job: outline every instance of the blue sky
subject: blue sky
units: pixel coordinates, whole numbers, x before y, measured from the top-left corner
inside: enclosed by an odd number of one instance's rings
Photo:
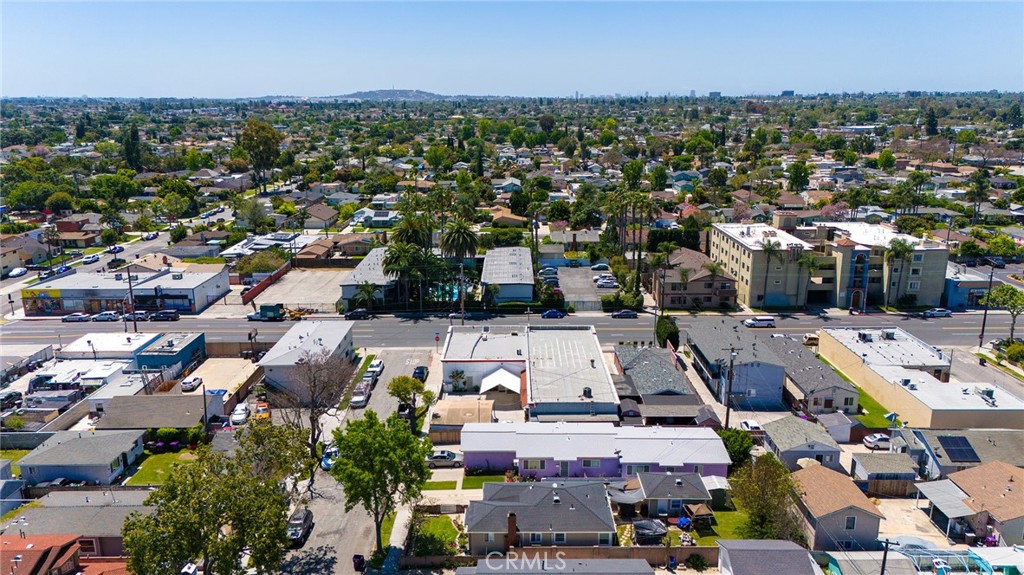
[[[454,2],[113,2],[1,2],[2,6],[2,95],[7,96],[243,97],[278,94],[320,96],[391,87],[420,89],[447,94],[562,96],[574,94],[684,94],[717,90],[727,94],[776,93],[787,88],[806,93],[899,90],[1024,90],[1024,2],[596,2]]]

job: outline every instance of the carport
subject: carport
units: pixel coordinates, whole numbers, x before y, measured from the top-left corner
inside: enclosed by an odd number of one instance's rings
[[[919,494],[923,494],[929,501],[929,517],[939,528],[943,529],[946,537],[950,539],[950,533],[953,522],[957,519],[974,515],[976,513],[964,502],[969,496],[950,480],[944,480],[920,483],[916,484]],[[939,512],[939,517],[933,516],[937,508]],[[941,525],[942,520],[945,520],[945,526]]]

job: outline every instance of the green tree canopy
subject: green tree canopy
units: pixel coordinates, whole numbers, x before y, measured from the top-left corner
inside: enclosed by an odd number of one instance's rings
[[[285,137],[269,124],[265,122],[251,118],[247,123],[242,133],[239,144],[247,154],[255,175],[255,184],[262,187],[265,193],[268,179],[268,172],[273,166],[280,154],[279,146]]]
[[[739,534],[746,539],[780,539],[801,542],[803,536],[797,518],[792,509],[795,491],[795,486],[787,469],[774,455],[766,454],[740,468],[730,479],[733,499],[743,511],[747,513],[747,517],[739,527]]]

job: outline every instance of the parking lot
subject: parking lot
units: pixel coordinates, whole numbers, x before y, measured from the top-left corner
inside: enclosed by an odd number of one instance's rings
[[[293,269],[286,274],[260,294],[255,300],[257,304],[283,303],[288,307],[313,307],[324,310],[334,310],[336,302],[341,296],[340,284],[352,271],[348,269],[338,270],[317,270]]]
[[[585,308],[589,311],[600,311],[600,296],[613,294],[618,290],[610,288],[597,288],[592,278],[596,275],[610,272],[600,272],[592,271],[589,267],[573,268],[562,267],[558,269],[558,276],[566,302],[574,304],[578,311],[585,311],[578,301],[597,305],[591,309],[589,305]]]

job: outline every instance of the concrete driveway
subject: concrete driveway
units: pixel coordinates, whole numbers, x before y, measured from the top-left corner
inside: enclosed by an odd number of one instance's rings
[[[593,280],[594,275],[611,272],[593,272],[589,267],[573,268],[562,267],[558,268],[559,272],[558,276],[563,293],[567,302],[599,302],[602,295],[614,294],[617,290],[606,288],[597,288]]]
[[[880,522],[879,539],[889,538],[893,539],[902,535],[911,535],[934,543],[940,548],[967,548],[963,545],[950,545],[941,531],[929,520],[927,508],[928,504],[927,500],[922,498],[919,502],[911,498],[899,498],[897,499],[874,499],[875,504],[886,519]]]

